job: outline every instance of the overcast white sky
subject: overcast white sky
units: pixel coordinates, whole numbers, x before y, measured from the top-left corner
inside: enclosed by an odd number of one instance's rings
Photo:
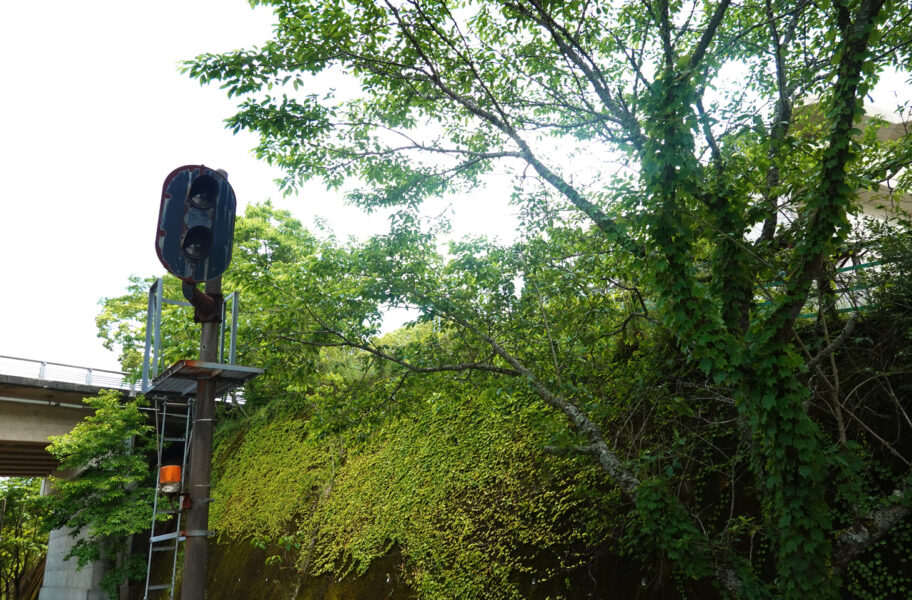
[[[217,87],[203,87],[178,72],[178,62],[201,53],[247,47],[269,39],[273,20],[270,10],[252,10],[245,0],[162,0],[150,3],[124,0],[46,0],[42,2],[0,2],[0,48],[3,88],[0,98],[0,283],[0,354],[100,368],[118,369],[116,355],[103,349],[94,326],[99,298],[121,294],[131,273],[144,276],[163,273],[153,247],[162,180],[176,166],[202,163],[227,170],[238,197],[240,214],[246,204],[271,198],[280,206],[291,209],[307,226],[318,213],[341,235],[360,235],[385,230],[387,222],[342,205],[341,199],[315,188],[296,198],[283,199],[272,181],[279,175],[250,155],[256,140],[250,134],[234,136],[222,126],[234,106]]]
[[[147,275],[162,272],[152,245],[162,180],[175,167],[199,162],[227,169],[241,199],[276,196],[269,169],[255,161],[247,152],[254,142],[250,136],[234,137],[221,126],[231,107],[218,89],[202,87],[177,72],[177,61],[206,51],[226,50],[266,40],[271,28],[271,13],[252,11],[244,0],[202,1],[46,0],[42,2],[0,2],[0,52],[4,85],[0,100],[0,253],[2,257],[0,305],[0,354],[102,368],[118,368],[116,356],[102,348],[93,324],[99,298],[121,294],[129,274]]]
[[[278,205],[291,209],[307,226],[317,214],[326,219],[339,235],[361,235],[386,229],[386,221],[343,206],[341,199],[313,188],[296,198],[282,199],[272,181],[279,174],[252,157],[253,135],[232,135],[222,125],[234,106],[217,87],[202,87],[177,71],[178,62],[203,52],[229,50],[257,44],[271,37],[272,14],[267,10],[251,10],[246,0],[160,0],[154,3],[125,0],[47,0],[36,2],[0,1],[0,55],[3,83],[0,107],[0,354],[100,368],[117,369],[116,355],[103,349],[93,325],[100,297],[121,295],[129,275],[163,274],[153,246],[162,180],[176,166],[202,163],[228,170],[242,212],[244,205],[272,198]],[[456,232],[493,233],[511,229],[507,202],[490,203],[481,195],[467,206],[461,199]]]

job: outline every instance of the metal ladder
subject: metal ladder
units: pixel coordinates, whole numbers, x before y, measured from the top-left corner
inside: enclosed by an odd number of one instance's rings
[[[187,469],[190,444],[191,426],[194,404],[192,399],[181,405],[186,409],[180,417],[184,419],[184,437],[167,437],[168,399],[156,399],[155,404],[155,422],[157,441],[157,455],[156,484],[150,533],[144,600],[150,600],[150,593],[168,591],[168,599],[173,600],[176,575],[179,544],[185,540],[181,527],[183,514],[182,495],[178,494],[176,506],[172,497],[169,507],[163,509],[160,504],[161,498],[158,476],[162,466],[162,455],[164,445],[169,442],[182,442],[184,446],[181,468],[181,489],[183,491]],[[150,584],[151,570],[153,555],[157,552],[173,552],[170,583]],[[174,532],[156,534],[156,526],[161,515],[174,515]]]

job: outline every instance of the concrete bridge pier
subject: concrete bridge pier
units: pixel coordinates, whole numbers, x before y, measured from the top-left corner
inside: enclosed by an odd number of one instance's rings
[[[100,561],[87,565],[83,569],[76,571],[76,559],[64,560],[77,540],[69,535],[69,531],[59,529],[51,532],[48,544],[47,559],[43,585],[39,594],[39,600],[107,600],[107,594],[101,590],[100,584],[104,574],[104,566]]]

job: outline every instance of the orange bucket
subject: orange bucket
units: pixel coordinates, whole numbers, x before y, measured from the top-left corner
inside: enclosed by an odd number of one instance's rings
[[[181,481],[181,467],[177,465],[166,465],[161,467],[159,475],[159,484],[178,483]]]

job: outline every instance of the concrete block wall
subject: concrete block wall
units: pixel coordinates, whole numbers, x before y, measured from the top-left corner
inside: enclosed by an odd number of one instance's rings
[[[100,562],[87,565],[81,570],[77,570],[76,559],[64,560],[76,540],[70,536],[68,530],[59,529],[51,532],[49,537],[47,559],[43,585],[40,591],[39,600],[106,600],[108,595],[100,589],[100,582],[104,574],[103,566]]]

